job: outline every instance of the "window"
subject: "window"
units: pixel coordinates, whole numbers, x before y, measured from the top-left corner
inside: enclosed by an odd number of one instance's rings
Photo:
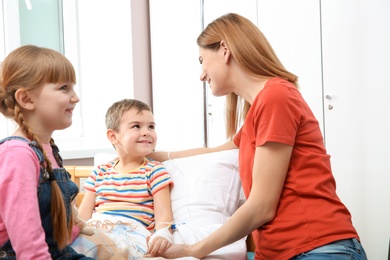
[[[112,152],[113,148],[107,139],[104,118],[106,111],[112,103],[121,99],[134,97],[132,45],[131,10],[131,3],[127,0],[106,1],[84,0],[71,0],[63,1],[57,0],[57,8],[63,13],[58,16],[58,25],[62,24],[63,32],[58,36],[59,42],[63,41],[63,52],[74,65],[77,76],[76,88],[81,101],[78,105],[78,111],[74,111],[73,125],[67,129],[55,132],[53,136],[60,149],[63,158],[68,159],[92,157],[98,152]],[[26,1],[2,0],[4,7],[0,15],[4,17],[4,29],[3,33],[5,45],[3,53],[7,54],[20,45],[29,43],[57,49],[48,43],[36,42],[32,39],[23,35],[22,22],[25,18],[24,13],[40,8],[40,12],[43,17],[54,10],[44,10],[44,8],[54,8],[55,4],[42,0],[32,2],[32,9],[28,11]],[[0,115],[1,128],[0,137],[4,137],[12,133],[11,123]],[[61,49],[61,43],[57,47]]]

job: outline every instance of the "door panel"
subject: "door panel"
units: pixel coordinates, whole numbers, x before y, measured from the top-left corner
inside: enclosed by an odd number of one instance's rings
[[[390,122],[389,118],[390,104],[390,92],[388,78],[390,67],[390,2],[386,0],[367,0],[359,1],[349,0],[331,1],[322,0],[323,69],[324,81],[325,107],[325,127],[326,143],[328,151],[332,156],[332,165],[338,186],[337,191],[342,200],[351,211],[354,223],[365,247],[369,259],[386,259],[390,227],[389,223],[390,215],[390,167],[387,162],[390,157],[389,147],[390,143]]]

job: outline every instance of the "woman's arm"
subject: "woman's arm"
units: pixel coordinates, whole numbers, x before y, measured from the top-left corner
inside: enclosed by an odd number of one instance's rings
[[[268,142],[262,146],[256,148],[252,177],[253,179],[251,192],[247,200],[233,215],[223,226],[204,239],[192,245],[174,245],[161,255],[168,258],[175,258],[185,256],[192,256],[197,258],[201,258],[220,248],[236,241],[247,235],[254,230],[260,227],[273,219],[276,213],[277,207],[283,187],[292,151],[292,147],[284,144]]]
[[[88,190],[85,190],[85,194],[79,208],[79,218],[85,221],[89,220],[92,216],[92,214],[95,208],[95,203],[96,195],[95,193]]]
[[[206,147],[196,148],[185,150],[168,152],[164,151],[158,151],[150,153],[147,157],[161,162],[166,161],[170,159],[173,159],[187,157],[202,154],[221,151],[233,149],[237,149],[238,147],[234,144],[235,143],[231,140],[224,144],[216,147],[210,148]]]

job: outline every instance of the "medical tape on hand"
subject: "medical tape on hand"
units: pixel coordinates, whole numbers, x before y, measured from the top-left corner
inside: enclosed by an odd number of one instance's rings
[[[160,237],[164,238],[172,244],[173,244],[173,236],[167,227],[160,229],[153,233],[149,240],[148,245],[149,246],[155,238]]]

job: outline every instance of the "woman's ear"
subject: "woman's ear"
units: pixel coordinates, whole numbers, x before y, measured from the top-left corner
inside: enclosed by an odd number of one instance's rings
[[[223,50],[224,60],[226,64],[229,62],[230,56],[230,51],[225,42],[223,40],[220,43],[220,47],[222,52]]]
[[[34,102],[32,100],[30,94],[32,94],[25,89],[23,88],[19,88],[15,93],[15,99],[18,104],[24,109],[29,110],[34,110],[35,108]]]

